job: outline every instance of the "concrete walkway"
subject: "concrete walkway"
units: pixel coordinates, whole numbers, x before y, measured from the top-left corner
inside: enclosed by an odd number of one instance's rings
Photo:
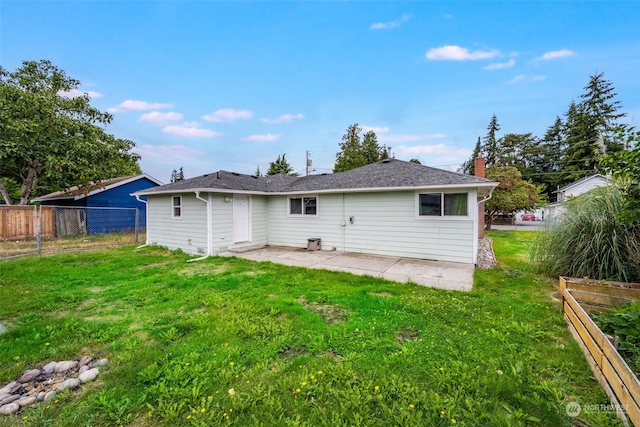
[[[460,263],[442,262],[387,256],[329,251],[307,251],[303,249],[273,246],[237,251],[228,254],[234,256],[257,261],[268,261],[285,265],[348,272],[359,275],[366,275],[385,278],[389,280],[400,282],[412,282],[420,285],[451,290],[470,291],[473,284],[474,266]]]

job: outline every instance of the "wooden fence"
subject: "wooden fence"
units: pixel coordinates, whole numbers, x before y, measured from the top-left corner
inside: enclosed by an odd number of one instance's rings
[[[594,374],[611,400],[619,417],[628,425],[629,419],[636,427],[640,427],[640,383],[634,374],[619,354],[612,343],[612,339],[603,333],[588,315],[587,311],[604,311],[608,306],[619,305],[627,301],[640,300],[640,284],[629,284],[560,277],[560,285],[565,319],[573,336],[583,350]]]
[[[36,239],[37,227],[41,226],[41,237],[55,237],[56,233],[56,216],[55,207],[19,206],[0,206],[0,241]]]

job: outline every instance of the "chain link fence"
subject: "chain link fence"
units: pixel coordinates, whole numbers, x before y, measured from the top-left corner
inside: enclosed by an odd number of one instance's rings
[[[139,243],[141,231],[139,209],[134,208],[87,207],[41,206],[0,206],[0,259],[21,255],[84,248],[118,246]]]

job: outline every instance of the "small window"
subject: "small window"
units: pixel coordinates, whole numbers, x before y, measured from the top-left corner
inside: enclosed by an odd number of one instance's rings
[[[293,197],[289,199],[289,215],[317,215],[317,197]]]
[[[173,197],[172,198],[172,217],[175,218],[181,218],[182,210],[181,201],[182,197],[180,196],[175,196]]]
[[[467,193],[428,193],[424,194],[419,194],[419,216],[468,216],[468,207],[467,205],[468,197]]]

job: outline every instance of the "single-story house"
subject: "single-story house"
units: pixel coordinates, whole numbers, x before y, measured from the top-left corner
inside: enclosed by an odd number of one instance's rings
[[[550,203],[547,205],[549,218],[556,218],[560,216],[564,210],[563,204],[567,202],[570,198],[578,196],[599,187],[610,185],[612,181],[609,177],[598,174],[588,176],[584,177],[553,192],[553,193],[557,195],[557,199],[555,203]]]
[[[147,243],[207,256],[245,247],[271,245],[306,248],[310,239],[321,239],[318,246],[323,250],[333,250],[475,264],[477,259],[479,216],[479,202],[487,198],[498,184],[483,178],[448,171],[394,159],[387,159],[346,172],[298,177],[279,175],[260,177],[222,171],[136,192],[135,196],[147,196]]]
[[[146,204],[138,199],[130,193],[162,185],[160,181],[146,174],[133,175],[104,180],[99,183],[82,188],[75,186],[68,190],[51,193],[34,199],[31,202],[38,202],[45,206],[53,206],[83,209],[59,209],[56,213],[56,222],[59,235],[82,233],[92,234],[126,230],[133,230],[135,226],[135,209],[138,208],[139,228],[146,228]]]

